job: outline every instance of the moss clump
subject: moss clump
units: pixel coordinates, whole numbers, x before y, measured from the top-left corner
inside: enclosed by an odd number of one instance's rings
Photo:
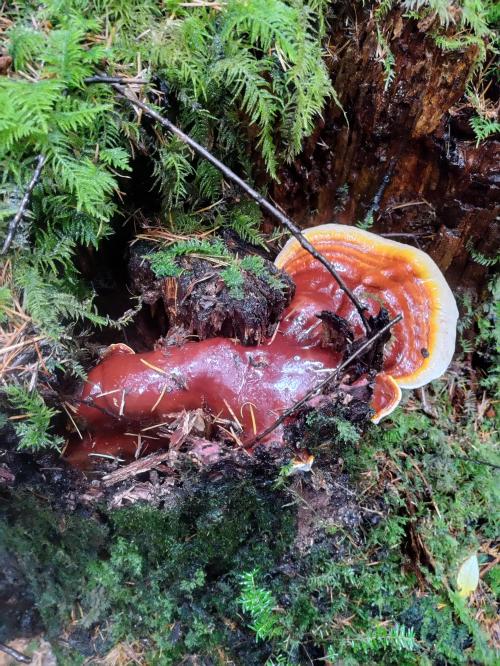
[[[494,421],[465,422],[441,399],[437,421],[416,412],[397,412],[391,422],[343,449],[342,456],[364,520],[354,532],[347,523],[317,529],[309,551],[298,553],[295,539],[300,528],[301,485],[315,483],[314,476],[294,480],[289,490],[273,490],[272,480],[263,477],[250,480],[205,481],[192,488],[185,487],[175,506],[162,508],[139,505],[94,516],[76,515],[62,518],[41,500],[19,495],[2,505],[4,545],[16,556],[52,639],[69,627],[70,635],[59,661],[65,665],[83,653],[106,652],[120,644],[139,645],[146,664],[178,664],[189,655],[223,664],[309,664],[308,658],[353,664],[495,664],[495,656],[487,638],[487,628],[494,620],[495,575],[485,575],[478,596],[467,602],[454,591],[457,567],[472,552],[478,552],[480,565],[489,562],[487,545],[497,532],[494,467],[461,459],[465,455],[493,463]]]
[[[37,608],[49,635],[55,636],[67,621],[81,593],[83,581],[82,576],[89,563],[97,558],[105,545],[108,530],[101,522],[88,516],[60,515],[54,512],[42,497],[21,492],[0,505],[0,548],[13,554],[36,601]]]
[[[246,663],[261,663],[269,650],[253,645],[253,636],[238,625],[239,575],[257,562],[270,571],[289,547],[293,536],[294,512],[290,507],[281,508],[290,498],[272,492],[269,481],[259,485],[244,480],[210,485],[197,489],[173,509],[156,509],[149,506],[135,506],[101,514],[99,519],[76,515],[61,517],[41,501],[22,495],[12,497],[7,510],[4,506],[1,530],[5,536],[3,546],[18,557],[20,567],[33,593],[48,635],[55,639],[76,613],[77,623],[72,627],[69,643],[74,649],[63,658],[62,664],[80,649],[104,651],[120,641],[146,638],[149,664],[162,657],[159,663],[177,664],[188,653],[212,654],[219,649],[255,653]],[[97,644],[92,638],[98,625],[105,641]]]
[[[314,455],[317,462],[324,463],[337,459],[345,449],[349,449],[359,442],[366,424],[369,415],[372,411],[368,404],[369,394],[366,395],[366,400],[356,399],[351,399],[347,406],[343,404],[346,396],[343,392],[322,398],[321,402],[313,408],[307,407],[286,430],[286,437],[289,444],[301,449],[306,448]]]

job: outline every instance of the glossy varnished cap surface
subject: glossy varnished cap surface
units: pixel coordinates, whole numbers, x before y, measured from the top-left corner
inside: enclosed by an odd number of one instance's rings
[[[424,252],[416,248],[381,237],[367,231],[345,225],[327,224],[305,230],[303,234],[334,266],[359,299],[367,304],[371,314],[376,314],[381,306],[386,307],[392,317],[402,312],[404,320],[393,327],[393,337],[386,351],[384,371],[393,377],[401,388],[417,388],[442,375],[450,364],[454,351],[458,313],[454,297],[443,275],[433,260]],[[340,290],[329,273],[294,239],[290,239],[275,260],[276,266],[287,271],[295,280],[298,291],[328,292],[332,300],[332,310],[349,321],[360,336],[363,331],[360,320],[351,302]]]

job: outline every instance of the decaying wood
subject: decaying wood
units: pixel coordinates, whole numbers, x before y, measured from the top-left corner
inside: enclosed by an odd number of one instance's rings
[[[165,315],[168,322],[167,344],[180,343],[187,338],[203,339],[220,336],[237,338],[244,344],[256,344],[271,336],[284,310],[289,304],[295,289],[292,279],[283,271],[276,268],[271,261],[264,259],[266,270],[264,275],[256,275],[250,272],[243,272],[242,297],[234,295],[221,276],[225,265],[213,265],[209,260],[190,256],[179,258],[178,263],[182,270],[179,276],[160,278],[155,276],[146,257],[152,248],[141,243],[132,246],[129,266],[132,292],[140,294],[143,302],[154,307],[157,320]],[[267,280],[267,275],[275,276],[277,285]]]
[[[303,227],[336,221],[351,224],[364,220],[371,210],[378,191],[389,173],[389,179],[381,200],[378,213],[374,214],[374,232],[425,234],[418,241],[436,261],[451,283],[480,288],[487,269],[471,259],[470,246],[489,257],[495,256],[500,246],[498,165],[500,160],[500,142],[492,137],[477,146],[469,121],[474,111],[461,103],[470,73],[477,56],[477,45],[454,51],[440,50],[432,36],[434,26],[403,17],[401,11],[394,11],[383,20],[384,36],[395,59],[393,82],[385,90],[384,69],[378,52],[376,23],[368,8],[362,9],[359,3],[344,3],[344,15],[335,21],[329,44],[331,77],[342,108],[332,100],[299,158],[280,171],[280,181],[272,191],[273,200]]]
[[[102,480],[105,486],[111,486],[142,473],[152,470],[172,456],[172,452],[159,452],[139,459],[104,476]]]
[[[9,484],[13,484],[15,480],[15,475],[5,466],[0,466],[0,484],[4,483]]]

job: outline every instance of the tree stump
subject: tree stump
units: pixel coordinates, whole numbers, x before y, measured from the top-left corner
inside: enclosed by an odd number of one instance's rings
[[[420,245],[431,254],[452,284],[479,290],[484,282],[487,269],[473,260],[471,249],[493,258],[500,247],[500,229],[498,223],[500,204],[498,170],[500,142],[491,137],[477,146],[469,121],[473,111],[461,103],[471,71],[478,55],[477,47],[445,52],[435,44],[429,20],[406,19],[400,11],[394,11],[381,22],[384,38],[394,57],[394,79],[387,85],[377,37],[377,24],[372,13],[356,4],[349,7],[345,4],[341,21],[337,16],[329,39],[332,79],[341,107],[333,99],[299,158],[280,172],[280,183],[274,186],[272,197],[303,227],[335,221],[354,224],[374,215],[374,232],[413,234]]]

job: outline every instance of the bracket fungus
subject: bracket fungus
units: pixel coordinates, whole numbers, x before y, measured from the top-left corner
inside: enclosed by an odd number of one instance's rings
[[[401,312],[403,319],[393,327],[391,340],[384,351],[383,371],[377,377],[372,404],[376,412],[373,420],[377,422],[396,408],[401,398],[401,389],[418,388],[441,376],[450,364],[455,348],[456,327],[458,312],[454,297],[441,271],[429,255],[417,248],[388,239],[358,228],[335,224],[327,224],[305,230],[303,234],[335,267],[360,301],[366,305],[368,314],[375,316],[382,306],[393,316]],[[362,324],[354,306],[332,281],[326,270],[303,249],[295,239],[290,239],[275,260],[276,266],[285,270],[293,279],[296,285],[294,303],[307,303],[307,312],[313,312],[315,303],[323,308],[326,301],[330,309],[349,323],[356,337],[363,334]]]
[[[78,417],[84,421],[90,433],[80,445],[80,453],[71,445],[67,454],[68,461],[79,462],[82,449],[99,454],[124,452],[128,456],[133,440],[127,431],[151,430],[151,424],[165,424],[182,411],[202,408],[233,424],[226,429],[242,447],[251,450],[256,436],[272,426],[279,416],[298,402],[330,372],[336,369],[367,335],[354,302],[339,287],[325,268],[292,238],[276,258],[275,265],[289,274],[295,283],[296,291],[271,338],[252,348],[232,339],[218,337],[138,354],[125,345],[114,345],[88,376],[79,399]],[[372,358],[371,367],[363,367],[362,360],[343,384],[372,386],[373,421],[377,422],[395,409],[401,398],[401,388],[417,388],[440,376],[447,369],[453,354],[458,313],[452,293],[436,264],[422,251],[353,227],[329,224],[304,230],[303,234],[333,265],[360,302],[364,303],[367,319],[373,323],[378,318],[402,314],[404,319],[394,325],[389,344],[379,346],[379,360]],[[282,441],[284,427],[280,424],[261,442]]]

